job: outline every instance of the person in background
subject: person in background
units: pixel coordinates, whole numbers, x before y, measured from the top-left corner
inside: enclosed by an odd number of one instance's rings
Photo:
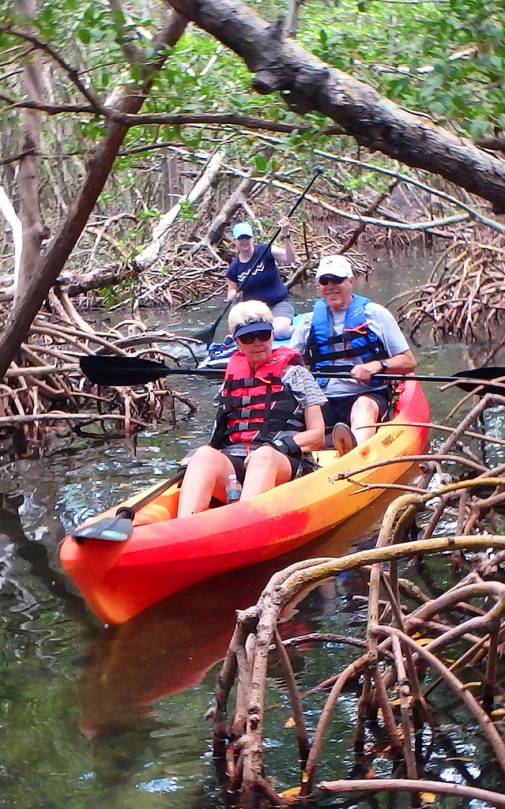
[[[288,291],[281,279],[276,262],[292,264],[296,261],[296,255],[289,231],[289,219],[285,217],[278,222],[284,247],[270,246],[265,252],[266,244],[256,244],[251,226],[247,223],[240,223],[233,226],[232,233],[238,255],[231,263],[226,274],[228,287],[227,300],[236,301],[239,285],[242,301],[257,300],[264,302],[271,310],[274,317],[274,338],[279,339],[288,339],[293,331],[292,325],[294,310],[288,296]],[[254,266],[249,276],[248,271]]]
[[[331,255],[321,259],[315,275],[321,297],[315,302],[312,313],[308,314],[295,329],[289,344],[295,350],[303,354],[311,371],[350,371],[349,378],[334,379],[328,378],[317,379],[328,400],[322,409],[326,426],[333,429],[333,442],[342,454],[369,438],[376,431],[374,425],[388,415],[391,403],[391,387],[386,383],[372,380],[375,373],[409,374],[414,371],[417,363],[394,317],[388,310],[365,297],[353,293],[355,279],[350,262],[343,255]]]
[[[213,496],[226,501],[225,491],[229,476],[235,474],[242,487],[241,499],[247,499],[314,470],[316,465],[311,453],[324,443],[324,423],[321,407],[327,399],[298,354],[286,346],[273,349],[273,314],[263,302],[247,301],[233,307],[227,322],[239,349],[229,360],[223,385],[217,398],[219,409],[210,445],[201,447],[181,462],[188,465],[181,487],[178,516],[186,516],[207,509]]]

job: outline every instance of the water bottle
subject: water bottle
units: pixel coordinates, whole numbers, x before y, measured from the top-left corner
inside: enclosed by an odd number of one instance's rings
[[[237,502],[240,498],[242,487],[237,479],[236,474],[229,475],[226,487],[226,491],[227,503],[232,503]]]

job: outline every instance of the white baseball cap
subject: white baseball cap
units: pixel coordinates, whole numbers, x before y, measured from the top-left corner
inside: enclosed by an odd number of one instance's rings
[[[322,258],[317,269],[315,279],[317,282],[323,275],[332,275],[339,278],[353,278],[354,276],[351,264],[350,264],[349,260],[342,255],[330,255]]]

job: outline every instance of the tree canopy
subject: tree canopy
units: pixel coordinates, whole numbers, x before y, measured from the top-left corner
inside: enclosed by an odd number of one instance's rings
[[[113,215],[132,210],[141,211],[143,224],[134,233],[138,251],[160,213],[155,190],[162,148],[181,146],[195,154],[225,146],[226,160],[269,176],[281,176],[288,170],[313,170],[315,148],[351,151],[354,143],[373,152],[378,163],[392,159],[436,174],[491,202],[497,212],[505,210],[504,161],[472,144],[471,138],[500,136],[503,126],[503,2],[475,0],[426,1],[345,0],[333,6],[316,0],[284,2],[257,0],[247,6],[235,0],[172,0],[169,7],[157,4],[63,0],[43,5],[18,0],[2,12],[0,19],[2,126],[3,188],[18,210],[23,228],[22,274],[26,279],[0,340],[0,374],[4,373],[42,302],[71,255],[92,212],[101,211]],[[252,134],[261,130],[279,132],[280,143],[265,157],[263,143]],[[12,245],[4,239],[2,270],[12,268]]]

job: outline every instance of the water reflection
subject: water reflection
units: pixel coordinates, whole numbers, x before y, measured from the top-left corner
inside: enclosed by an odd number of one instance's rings
[[[359,514],[338,529],[289,554],[252,567],[218,576],[180,592],[144,611],[122,625],[104,628],[99,631],[89,650],[87,663],[79,685],[80,716],[79,725],[81,732],[90,739],[148,720],[156,715],[149,706],[164,697],[185,690],[200,683],[206,672],[224,656],[235,625],[235,611],[253,605],[264,586],[275,572],[300,559],[324,556],[341,556],[360,536],[359,542],[365,541],[375,529],[377,517],[395,495],[389,492],[371,508]],[[354,575],[339,577],[339,587],[332,581],[321,585],[317,591],[317,614],[331,614],[337,608],[352,610],[351,601],[358,588],[363,596],[366,592],[365,579]],[[299,619],[299,599],[285,611],[280,631],[284,639],[313,631],[309,621]]]

